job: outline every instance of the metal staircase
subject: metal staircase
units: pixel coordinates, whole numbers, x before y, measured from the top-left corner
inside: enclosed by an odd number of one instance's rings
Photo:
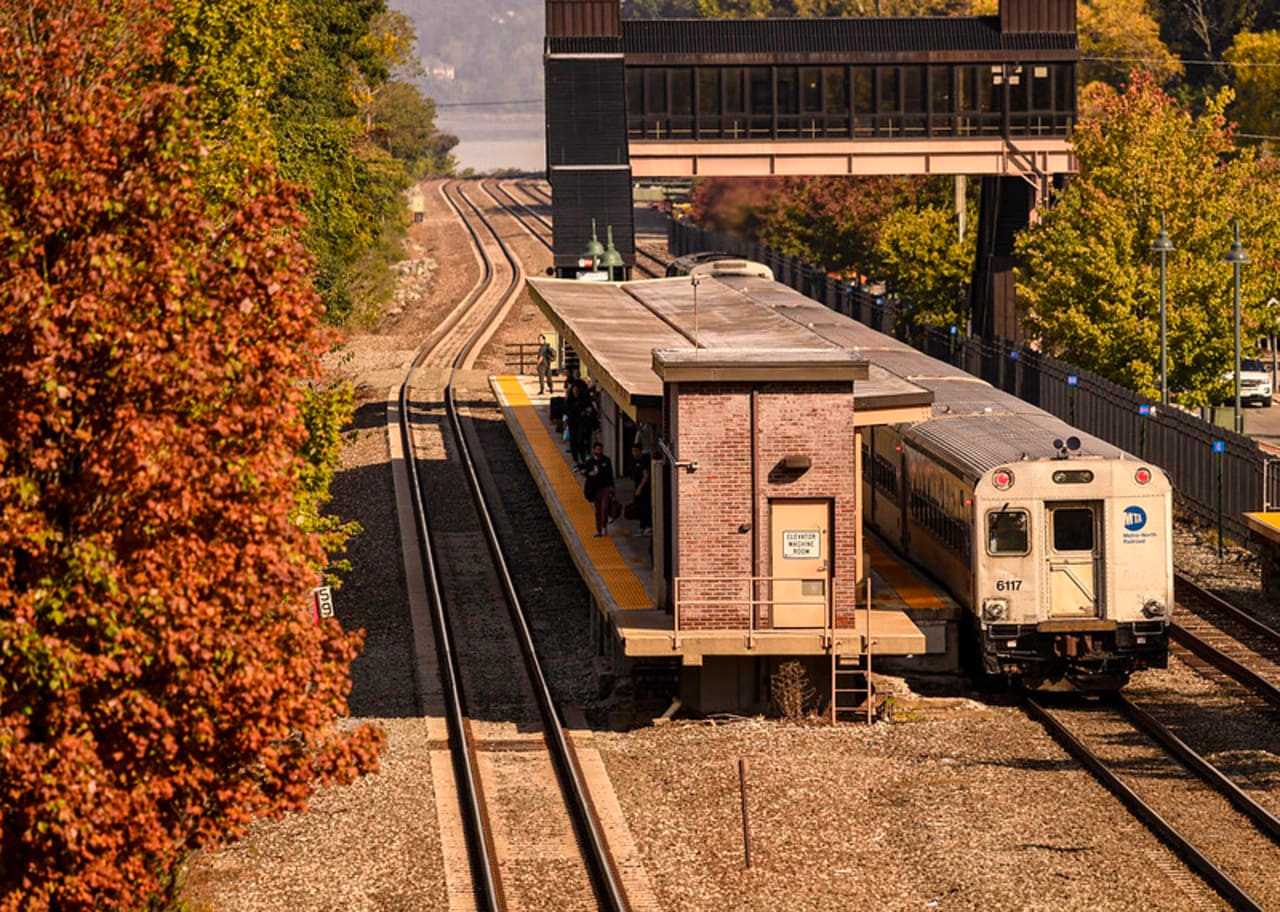
[[[830,650],[831,665],[829,715],[832,725],[842,720],[852,721],[865,720],[868,724],[874,721],[877,709],[872,673],[872,600],[871,579],[868,574],[864,582],[865,627],[861,636],[852,634],[860,640],[861,650],[851,655],[841,655],[837,648],[840,642],[838,638],[832,638]]]

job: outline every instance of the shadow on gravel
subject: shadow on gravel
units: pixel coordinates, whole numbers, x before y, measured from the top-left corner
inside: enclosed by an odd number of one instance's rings
[[[344,433],[356,430],[366,430],[383,427],[386,419],[386,402],[375,400],[361,404],[356,410],[351,422],[343,428]]]
[[[361,653],[352,664],[352,690],[348,702],[353,716],[391,718],[418,716],[412,660],[412,627],[404,599],[403,573],[390,466],[385,461],[337,472],[332,486],[333,498],[326,512],[360,523],[364,531],[350,541],[347,556],[353,569],[343,574],[343,586],[334,593],[335,613],[345,630],[364,630],[365,640]]]

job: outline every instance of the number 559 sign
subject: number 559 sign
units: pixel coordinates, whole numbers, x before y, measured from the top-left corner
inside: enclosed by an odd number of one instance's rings
[[[313,607],[313,618],[317,623],[323,619],[328,619],[334,616],[332,589],[328,585],[312,589]]]

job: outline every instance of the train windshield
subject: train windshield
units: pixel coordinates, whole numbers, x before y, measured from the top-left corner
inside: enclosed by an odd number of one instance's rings
[[[988,552],[993,555],[1026,555],[1029,550],[1029,514],[1024,510],[990,511],[987,516]]]

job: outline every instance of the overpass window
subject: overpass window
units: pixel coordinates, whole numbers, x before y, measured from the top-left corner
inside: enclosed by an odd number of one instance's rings
[[[660,68],[650,68],[645,70],[645,111],[649,114],[664,114],[668,112],[667,84],[667,70]]]
[[[1046,65],[1033,65],[1026,68],[1030,76],[1030,108],[1034,111],[1051,111],[1053,107],[1052,102],[1052,87],[1050,75],[1050,67]]]
[[[895,113],[901,110],[899,94],[899,71],[897,67],[876,67],[878,87],[878,99],[877,112],[882,113]]]
[[[853,98],[854,110],[856,114],[869,114],[874,112],[874,101],[872,71],[870,67],[854,67],[852,74]]]
[[[828,114],[845,115],[849,114],[849,101],[846,76],[846,67],[827,67],[822,70],[824,88],[825,110]]]
[[[773,132],[774,100],[773,70],[767,67],[752,67],[748,72],[748,95],[751,114],[749,124],[749,138],[763,138],[771,136]]]
[[[798,80],[797,69],[793,67],[778,67],[777,72],[777,112],[781,115],[793,115],[798,113]]]
[[[724,83],[724,114],[745,114],[747,110],[745,102],[746,98],[745,89],[745,71],[740,68],[729,68],[724,71],[723,77]]]
[[[626,71],[626,103],[629,116],[633,117],[642,116],[645,110],[644,99],[644,71],[632,68]]]
[[[715,68],[699,68],[698,73],[698,113],[703,116],[714,117],[720,113],[720,79],[721,71]]]
[[[930,70],[930,87],[931,109],[934,114],[949,114],[953,108],[952,69],[946,66],[932,66]]]
[[[1006,89],[1009,95],[1010,103],[1010,111],[1015,112],[1025,112],[1028,107],[1028,82],[1026,68],[1020,65],[1006,66]]]
[[[925,89],[924,66],[907,66],[902,68],[904,111],[908,113],[923,113],[925,109]]]
[[[801,70],[801,112],[807,114],[815,114],[824,112],[822,70],[815,68],[806,68]]]
[[[1023,510],[988,511],[987,524],[988,553],[994,556],[1021,556],[1029,553],[1029,513]]]

